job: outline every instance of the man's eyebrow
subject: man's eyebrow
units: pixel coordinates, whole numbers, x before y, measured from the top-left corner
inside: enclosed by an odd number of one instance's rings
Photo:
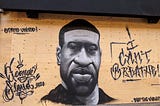
[[[87,43],[84,45],[89,46],[94,46],[98,48],[100,46],[94,43]]]
[[[69,41],[67,45],[69,46],[70,44],[74,44],[78,46],[79,44],[79,46],[83,44],[80,42],[70,41],[70,43]]]

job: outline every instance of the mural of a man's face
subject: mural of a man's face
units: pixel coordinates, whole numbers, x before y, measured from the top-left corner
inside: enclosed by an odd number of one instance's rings
[[[62,47],[63,48],[59,47],[57,50],[57,56],[60,67],[60,72],[62,80],[64,81],[68,88],[70,90],[77,95],[82,96],[86,96],[90,94],[94,89],[96,85],[98,82],[98,77],[99,69],[101,61],[101,53],[99,43],[99,35],[95,32],[89,30],[81,29],[76,29],[74,30],[70,30],[64,33],[64,43]]]

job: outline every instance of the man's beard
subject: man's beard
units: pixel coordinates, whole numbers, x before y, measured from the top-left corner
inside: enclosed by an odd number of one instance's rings
[[[66,83],[66,84],[68,88],[69,92],[70,92],[74,95],[83,96],[87,96],[91,94],[95,87],[98,82],[98,73],[94,73],[92,69],[92,71],[87,68],[89,67],[78,67],[73,69],[72,69],[68,77],[66,78],[68,79],[63,81]],[[96,70],[95,72],[97,72]]]

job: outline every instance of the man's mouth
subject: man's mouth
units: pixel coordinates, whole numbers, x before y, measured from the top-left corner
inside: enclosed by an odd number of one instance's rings
[[[80,84],[85,83],[91,82],[90,81],[92,78],[92,74],[87,68],[83,68],[79,67],[80,68],[74,68],[76,69],[72,70],[71,75],[72,73],[72,78],[78,83],[82,83]]]
[[[72,74],[75,81],[79,83],[85,83],[89,82],[92,77],[90,74],[82,74],[84,75],[80,74]]]

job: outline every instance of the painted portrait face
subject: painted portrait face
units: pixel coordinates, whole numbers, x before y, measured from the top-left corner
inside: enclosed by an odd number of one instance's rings
[[[68,90],[72,90],[70,91],[76,94],[76,95],[85,96],[89,95],[94,89],[96,85],[98,82],[98,77],[99,69],[101,61],[101,53],[99,43],[99,35],[95,32],[83,29],[76,29],[74,30],[70,30],[64,33],[64,43],[62,47],[63,48],[59,47],[57,50],[57,54],[58,62],[60,66],[60,72],[62,80],[64,81],[67,86]]]

